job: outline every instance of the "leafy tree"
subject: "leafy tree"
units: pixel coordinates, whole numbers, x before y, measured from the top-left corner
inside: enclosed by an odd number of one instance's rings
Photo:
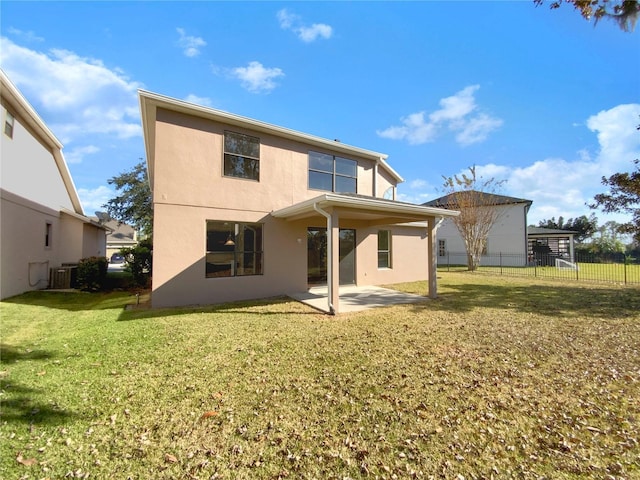
[[[612,19],[624,31],[633,31],[639,15],[640,15],[640,0],[554,0],[549,3],[551,9],[557,9],[564,3],[572,5],[585,19],[589,21],[593,18],[596,25],[602,18]],[[544,0],[534,0],[536,6],[544,4]]]
[[[444,201],[446,207],[460,211],[460,216],[451,218],[464,241],[467,254],[467,266],[469,271],[475,271],[479,266],[482,253],[485,248],[488,234],[500,215],[499,209],[495,208],[499,201],[496,191],[505,182],[497,181],[493,178],[486,180],[477,177],[475,166],[469,167],[469,176],[465,172],[460,176],[456,175],[449,177],[443,176],[444,181],[444,189],[447,194]]]
[[[563,217],[559,216],[557,222],[553,216],[550,220],[543,220],[539,222],[539,227],[554,229],[574,231],[576,232],[575,239],[577,242],[581,243],[592,236],[598,229],[598,221],[594,213],[589,216],[583,215],[574,219],[570,218],[565,222]]]
[[[617,173],[607,178],[602,176],[602,184],[610,187],[610,192],[595,195],[594,199],[595,203],[588,205],[592,208],[600,208],[607,213],[619,212],[632,214],[632,218],[629,222],[619,225],[617,230],[621,233],[630,233],[637,242],[640,242],[640,160],[636,159],[634,162],[635,166],[635,171],[628,173]]]
[[[104,206],[111,217],[120,222],[130,224],[143,236],[151,237],[153,224],[152,197],[146,167],[143,161],[134,166],[132,170],[125,172],[108,180],[109,185],[115,185],[117,191],[120,192],[118,196],[108,201]]]

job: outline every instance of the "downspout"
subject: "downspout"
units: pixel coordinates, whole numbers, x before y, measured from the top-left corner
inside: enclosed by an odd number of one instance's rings
[[[377,197],[377,189],[378,169],[378,162],[376,161],[374,165],[373,172],[373,197]]]
[[[329,315],[335,315],[335,310],[332,301],[334,287],[332,277],[333,250],[332,245],[332,218],[330,214],[320,208],[316,202],[313,205],[314,210],[324,216],[327,220],[327,277]]]

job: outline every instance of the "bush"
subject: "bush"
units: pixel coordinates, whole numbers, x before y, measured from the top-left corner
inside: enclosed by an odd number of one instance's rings
[[[105,257],[98,257],[95,256],[81,259],[78,265],[77,272],[77,284],[80,289],[86,291],[97,291],[103,289],[107,275],[108,263],[108,259]]]
[[[127,268],[131,273],[136,284],[141,287],[146,287],[148,286],[152,271],[152,244],[151,240],[143,240],[136,247],[122,249],[121,252],[127,263]]]

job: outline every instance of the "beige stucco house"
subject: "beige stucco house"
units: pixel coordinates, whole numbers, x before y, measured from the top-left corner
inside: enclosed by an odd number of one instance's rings
[[[435,230],[438,219],[457,214],[447,210],[394,201],[396,185],[404,179],[386,162],[386,155],[141,90],[139,94],[149,177],[153,194],[154,222],[154,252],[152,304],[156,307],[213,303],[267,297],[306,291],[310,285],[327,284],[327,311],[340,312],[339,284],[376,285],[428,279],[428,295],[436,296]]]
[[[70,279],[69,272],[64,268],[77,263],[82,258],[93,256],[104,256],[106,251],[106,230],[96,222],[85,216],[62,152],[62,145],[17,88],[11,82],[4,71],[0,70],[2,118],[0,188],[0,300],[30,290],[47,288],[60,269],[64,278]]]

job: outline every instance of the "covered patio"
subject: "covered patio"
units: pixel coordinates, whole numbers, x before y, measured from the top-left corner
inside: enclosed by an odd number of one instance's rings
[[[331,314],[352,310],[358,305],[364,305],[368,299],[369,303],[390,304],[394,297],[398,302],[407,303],[408,297],[399,292],[389,293],[378,287],[368,292],[362,288],[368,286],[356,281],[354,286],[340,286],[339,244],[341,223],[352,221],[366,222],[367,226],[409,225],[425,232],[427,255],[428,298],[435,298],[437,293],[436,231],[443,217],[457,216],[459,212],[455,211],[354,194],[343,194],[328,193],[270,213],[274,217],[293,222],[308,218],[322,216],[326,220],[327,243],[327,284],[322,291],[312,288],[305,292],[289,295],[302,301],[313,302],[313,306]],[[425,299],[417,294],[413,300],[420,301]],[[319,308],[319,303],[325,304]]]
[[[429,299],[424,296],[402,292],[386,288],[375,286],[365,286],[361,287],[353,285],[339,286],[340,309],[341,313],[356,312],[379,307],[423,302]],[[328,290],[327,286],[311,287],[307,292],[298,292],[289,294],[290,297],[313,308],[325,313],[329,313],[327,300],[328,296]]]

